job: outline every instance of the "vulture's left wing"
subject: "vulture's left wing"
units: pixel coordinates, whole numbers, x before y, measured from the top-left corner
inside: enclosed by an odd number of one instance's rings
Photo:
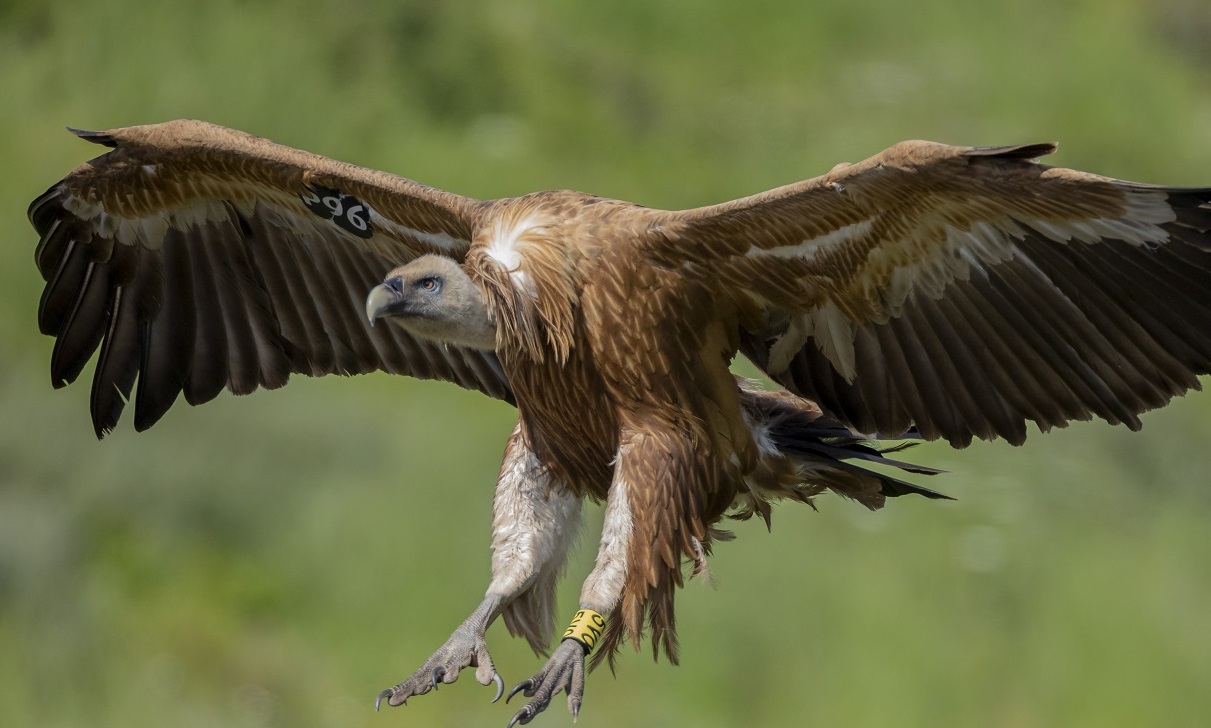
[[[157,422],[182,392],[190,405],[207,402],[225,388],[239,394],[282,386],[293,371],[310,375],[363,373],[376,370],[447,380],[508,400],[511,392],[494,354],[448,347],[416,339],[390,322],[370,329],[362,314],[366,294],[389,270],[427,252],[463,259],[482,202],[435,190],[405,179],[284,147],[254,136],[202,122],[178,121],[155,125],[77,134],[114,150],[79,167],[32,203],[28,215],[41,237],[35,258],[46,283],[39,310],[41,332],[57,337],[51,361],[52,382],[57,388],[74,381],[100,346],[91,395],[92,421],[99,437],[114,427],[136,383],[135,427],[142,430]]]
[[[975,437],[1023,441],[1028,419],[1045,429],[1094,415],[1137,429],[1138,415],[1199,384],[1196,376],[1211,371],[1211,188],[1185,189],[1141,185],[1039,164],[1034,159],[1055,150],[1052,144],[991,148],[962,148],[924,142],[905,142],[859,164],[839,167],[822,177],[717,206],[670,214],[646,251],[660,265],[675,265],[718,286],[741,311],[743,352],[785,387],[808,398],[859,432],[895,435],[915,425],[925,437],[964,446]]]

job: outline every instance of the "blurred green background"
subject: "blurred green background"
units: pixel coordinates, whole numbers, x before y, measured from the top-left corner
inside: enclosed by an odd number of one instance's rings
[[[812,176],[910,137],[980,145],[1062,139],[1055,162],[1139,181],[1211,185],[1211,6],[1203,0],[1024,0],[1005,4],[879,0],[610,2],[185,2],[3,0],[0,4],[0,552],[0,726],[503,726],[512,712],[469,679],[399,709],[372,713],[373,695],[414,670],[478,602],[487,581],[491,490],[513,411],[451,385],[374,377],[294,381],[286,390],[175,408],[152,432],[136,435],[126,420],[103,444],[92,439],[85,383],[53,393],[47,374],[52,341],[35,330],[40,287],[24,206],[71,167],[100,151],[63,133],[63,125],[103,128],[186,117],[202,118],[477,197],[501,197],[543,188],[574,188],[670,209],[712,203]],[[776,511],[773,533],[747,522],[713,560],[715,587],[692,583],[678,598],[684,664],[678,669],[626,652],[617,678],[603,670],[590,678],[581,725],[1207,726],[1211,694],[1211,395],[1195,395],[1147,417],[1141,434],[1087,422],[1032,440],[1022,449],[980,443],[961,453],[929,444],[911,456],[951,471],[929,483],[960,498],[954,504],[902,498],[878,514],[833,498]],[[488,636],[498,667],[510,685],[532,674],[540,662],[497,624]],[[560,600],[567,616],[593,556],[600,510],[594,508]],[[569,723],[561,697],[541,724]]]

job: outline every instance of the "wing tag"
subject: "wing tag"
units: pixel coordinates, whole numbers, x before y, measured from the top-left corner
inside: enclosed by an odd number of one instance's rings
[[[307,209],[321,218],[329,220],[342,229],[360,238],[369,239],[374,233],[371,223],[369,206],[352,196],[335,189],[315,185],[309,187],[300,197]]]

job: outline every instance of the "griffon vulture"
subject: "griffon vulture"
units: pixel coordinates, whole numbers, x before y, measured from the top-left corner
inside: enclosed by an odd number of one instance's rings
[[[28,215],[41,238],[35,256],[46,285],[38,314],[41,331],[56,338],[50,365],[54,387],[73,382],[99,347],[90,401],[97,436],[113,428],[133,390],[135,429],[151,427],[181,395],[194,406],[227,389],[237,394],[283,386],[291,374],[353,374],[376,370],[447,380],[516,404],[520,420],[506,447],[494,501],[492,577],[484,600],[415,674],[378,697],[397,706],[472,667],[479,682],[503,688],[484,642],[485,629],[498,617],[543,653],[554,628],[554,587],[587,498],[606,503],[600,547],[571,626],[542,669],[516,687],[531,699],[510,722],[528,723],[562,689],[575,716],[583,700],[586,656],[596,647],[595,662],[649,629],[655,652],[677,661],[673,606],[684,563],[702,569],[724,515],[768,517],[770,500],[806,501],[827,488],[876,508],[886,496],[939,493],[858,467],[871,461],[931,473],[887,457],[872,441],[887,438],[943,439],[960,448],[976,437],[1022,443],[1030,420],[1043,430],[1095,416],[1136,430],[1140,415],[1193,388],[1211,368],[1211,189],[1147,186],[1039,164],[1054,144],[975,148],[909,141],[820,177],[715,206],[671,213],[566,190],[482,202],[275,144],[254,136],[194,120],[76,134],[113,150],[77,168],[32,203]],[[738,351],[785,389],[775,394],[747,386],[728,371]]]

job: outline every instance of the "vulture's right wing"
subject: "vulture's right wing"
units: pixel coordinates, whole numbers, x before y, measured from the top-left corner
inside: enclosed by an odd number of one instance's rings
[[[92,421],[99,438],[115,426],[136,382],[135,427],[142,431],[156,422],[182,393],[191,405],[207,402],[225,388],[237,394],[283,386],[293,371],[310,375],[366,373],[375,370],[450,381],[507,400],[511,392],[494,354],[445,346],[416,339],[392,323],[369,328],[362,315],[364,298],[389,270],[422,254],[438,253],[462,260],[470,243],[471,230],[483,203],[396,177],[281,146],[254,136],[202,122],[178,121],[78,135],[115,149],[79,167],[33,202],[28,215],[41,237],[35,257],[46,284],[39,310],[39,328],[56,339],[51,366],[52,383],[59,388],[75,380],[100,345],[91,398]]]

